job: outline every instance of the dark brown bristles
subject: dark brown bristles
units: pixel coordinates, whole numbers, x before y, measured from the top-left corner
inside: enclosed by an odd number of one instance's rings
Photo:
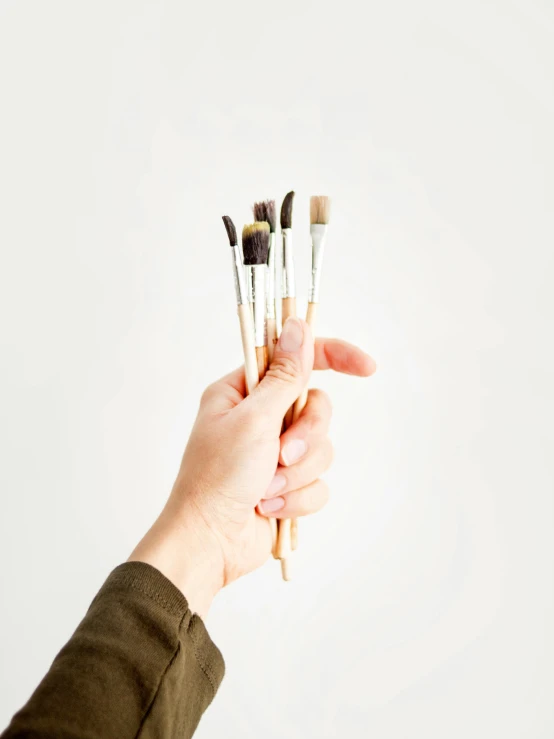
[[[274,200],[268,200],[264,201],[256,202],[253,207],[254,218],[256,222],[265,221],[270,225],[270,232],[275,232],[276,228],[276,208]]]
[[[243,228],[242,236],[243,258],[244,265],[259,265],[267,263],[269,247],[269,240],[270,228],[268,223],[264,221],[262,222],[256,222]]]
[[[282,204],[281,208],[280,219],[280,224],[282,229],[287,229],[292,227],[292,211],[294,195],[295,195],[294,191],[290,191],[285,197]]]
[[[232,220],[229,216],[223,216],[222,219],[224,223],[227,234],[229,239],[230,245],[232,247],[236,246],[238,243],[236,229],[234,224]]]

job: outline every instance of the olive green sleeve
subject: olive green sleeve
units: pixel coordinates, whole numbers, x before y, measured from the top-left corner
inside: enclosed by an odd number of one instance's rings
[[[52,737],[67,739],[112,738],[191,737],[203,713],[214,697],[224,674],[224,664],[221,654],[211,640],[201,619],[192,614],[182,593],[154,567],[140,562],[131,562],[119,566],[110,575],[93,601],[85,617],[69,641],[56,657],[50,669],[28,702],[14,717],[1,739]]]

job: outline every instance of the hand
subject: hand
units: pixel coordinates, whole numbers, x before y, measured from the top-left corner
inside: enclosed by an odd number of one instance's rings
[[[338,340],[317,339],[314,345],[308,325],[299,319],[288,319],[275,350],[274,359],[265,377],[250,396],[245,397],[244,370],[239,369],[208,387],[202,398],[196,422],[190,437],[172,493],[161,515],[129,558],[153,564],[183,591],[193,609],[203,615],[218,589],[263,564],[271,553],[271,535],[268,517],[292,518],[318,511],[327,502],[328,490],[320,475],[331,465],[332,445],[327,435],[331,414],[331,404],[326,394],[318,390],[310,390],[306,407],[296,422],[281,436],[282,420],[309,380],[311,369],[330,369],[351,375],[368,376],[376,370],[373,360],[358,348]]]

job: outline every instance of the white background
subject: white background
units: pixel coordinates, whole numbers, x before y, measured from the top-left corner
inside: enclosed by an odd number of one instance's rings
[[[320,324],[323,333],[359,342],[378,360],[378,374],[368,381],[320,375],[316,381],[335,398],[336,465],[327,476],[334,496],[325,512],[302,524],[294,583],[283,585],[274,562],[220,594],[208,618],[209,631],[227,659],[227,678],[198,730],[198,737],[440,739],[546,739],[554,735],[554,513],[553,496],[554,8],[548,0],[376,2],[186,2],[0,0],[0,299],[1,303],[0,726],[25,701],[77,624],[108,572],[125,558],[162,507],[175,475],[203,386],[241,361],[223,212],[243,225],[253,200],[298,191],[294,213],[300,287],[305,296],[308,276],[308,198],[326,192],[334,198]]]

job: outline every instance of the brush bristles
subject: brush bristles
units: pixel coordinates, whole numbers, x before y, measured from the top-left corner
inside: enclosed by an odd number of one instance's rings
[[[281,208],[280,217],[280,224],[282,229],[287,229],[292,227],[292,211],[294,195],[295,195],[294,191],[290,191],[285,197],[282,204]]]
[[[270,226],[266,221],[262,222],[256,222],[243,228],[242,236],[243,260],[245,265],[257,265],[266,264],[268,259]]]
[[[256,222],[265,221],[269,224],[270,230],[273,233],[276,229],[276,208],[274,200],[267,200],[265,201],[256,202],[253,207],[253,211],[254,217]]]
[[[236,246],[238,243],[237,235],[235,226],[232,220],[229,216],[223,216],[222,219],[224,223],[227,234],[229,239],[230,245],[232,247]]]
[[[328,224],[330,217],[330,208],[331,202],[329,196],[312,196],[310,199],[310,224]]]

